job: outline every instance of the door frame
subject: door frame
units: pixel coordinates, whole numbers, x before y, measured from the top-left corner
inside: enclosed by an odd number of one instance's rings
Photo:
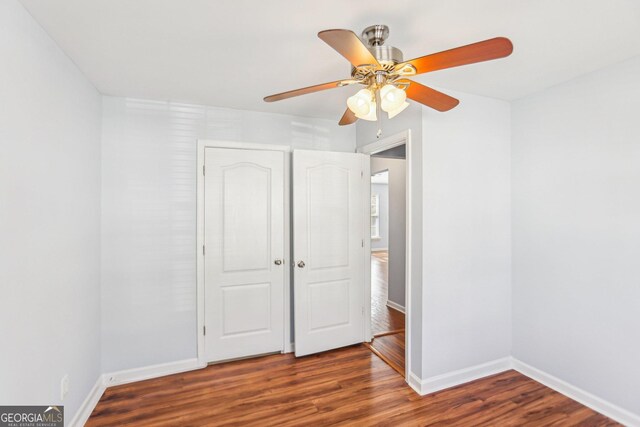
[[[204,270],[205,266],[203,249],[204,241],[204,176],[205,152],[206,148],[221,148],[241,150],[283,151],[284,159],[284,264],[287,268],[284,269],[284,327],[282,353],[291,352],[291,321],[290,317],[291,309],[291,263],[290,226],[291,222],[290,211],[290,153],[292,149],[288,146],[230,141],[197,139],[197,165],[196,174],[197,178],[196,253],[197,281],[196,285],[197,319],[196,325],[197,347],[197,358],[199,365],[204,366],[208,364],[206,358],[204,329],[205,321],[205,289]]]
[[[406,148],[405,161],[406,165],[405,191],[406,195],[405,260],[405,379],[407,383],[411,370],[411,324],[410,320],[411,306],[411,262],[412,258],[411,243],[411,210],[412,206],[411,191],[413,181],[411,155],[412,150],[411,139],[411,129],[403,131],[357,148],[357,152],[370,155],[405,144]],[[365,297],[369,300],[365,325],[366,341],[371,341],[373,337],[371,330],[371,255],[371,240],[369,231],[365,240],[365,251],[368,255],[367,260],[368,267],[365,273]],[[370,185],[368,185],[368,206],[366,222],[370,223]]]

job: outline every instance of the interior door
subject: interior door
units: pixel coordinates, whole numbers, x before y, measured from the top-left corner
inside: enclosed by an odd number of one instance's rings
[[[204,208],[205,328],[205,344],[207,361],[211,362],[279,351],[283,351],[284,317],[284,285],[286,265],[284,261],[284,179],[285,152],[218,148],[205,148]]]
[[[369,185],[369,169],[368,156],[361,154],[296,150],[293,154],[293,224],[295,346],[296,357],[311,354],[364,341],[364,276],[365,256],[364,252],[365,226],[365,185]]]

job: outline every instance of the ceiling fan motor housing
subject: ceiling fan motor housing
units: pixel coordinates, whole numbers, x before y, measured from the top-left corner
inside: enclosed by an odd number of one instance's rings
[[[389,28],[385,25],[373,25],[364,29],[361,36],[366,43],[368,49],[381,64],[391,63],[395,64],[403,62],[403,55],[400,49],[390,46],[385,46],[384,43],[389,34]]]
[[[361,36],[366,47],[377,60],[382,68],[377,70],[370,64],[365,64],[357,67],[351,66],[351,74],[353,78],[369,81],[372,79],[375,81],[381,80],[381,76],[392,72],[396,64],[403,62],[403,55],[401,50],[392,46],[383,45],[389,34],[389,28],[385,25],[373,25],[364,29]]]
[[[374,46],[367,48],[382,65],[386,65],[387,63],[391,63],[395,64],[403,62],[403,55],[401,50],[397,48],[390,46]]]

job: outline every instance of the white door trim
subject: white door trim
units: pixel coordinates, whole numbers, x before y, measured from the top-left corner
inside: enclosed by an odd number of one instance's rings
[[[203,140],[198,138],[197,143],[197,212],[196,249],[197,283],[196,290],[197,312],[197,358],[200,365],[207,366],[206,358],[204,332],[205,310],[204,256],[202,250],[204,242],[204,165],[206,148],[221,148],[255,150],[280,151],[287,153],[291,153],[291,148],[287,146],[229,141]],[[285,182],[284,187],[284,221],[285,225],[284,230],[284,262],[287,267],[291,266],[290,239],[290,156],[285,156],[284,169]],[[286,268],[284,279],[284,336],[282,348],[284,352],[289,351],[291,347],[291,334],[290,311],[291,306],[290,289],[290,268]]]
[[[406,146],[406,153],[405,157],[406,163],[406,221],[405,278],[405,380],[408,380],[411,369],[411,326],[410,322],[411,304],[411,263],[412,257],[411,244],[412,228],[411,219],[412,203],[411,192],[413,179],[412,170],[411,154],[412,150],[411,135],[411,130],[409,129],[368,144],[357,149],[357,152],[371,155],[379,152],[405,144]],[[371,295],[371,263],[369,255],[367,263],[368,266],[365,278],[365,298],[369,301],[364,307],[369,307],[365,323],[366,342],[372,340],[371,325],[371,305],[370,301]],[[371,239],[365,239],[365,245],[366,253],[370,254],[370,245]],[[370,222],[370,205],[365,215]]]

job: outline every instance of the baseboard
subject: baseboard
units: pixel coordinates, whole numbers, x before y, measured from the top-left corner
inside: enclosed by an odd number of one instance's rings
[[[105,390],[104,380],[101,374],[71,421],[69,426],[74,427],[82,427],[86,423]]]
[[[481,364],[439,375],[428,378],[422,380],[410,373],[409,385],[421,395],[425,395],[449,388],[505,371],[511,369],[511,359],[506,357]]]
[[[524,375],[578,402],[614,420],[627,426],[640,426],[640,415],[632,413],[590,393],[564,381],[552,375],[531,366],[515,358],[511,358],[511,364],[514,369]]]
[[[405,307],[399,304],[389,300],[387,300],[386,305],[390,308],[405,314]]]
[[[107,387],[155,378],[202,368],[207,366],[199,363],[197,358],[181,360],[180,361],[172,362],[144,367],[120,371],[107,374],[104,374],[104,385]]]
[[[406,380],[409,386],[417,393],[421,395],[422,395],[421,390],[421,381],[416,375],[411,372],[409,372],[407,377]]]
[[[511,357],[507,357],[422,380],[410,372],[407,381],[410,387],[422,396],[512,369],[614,420],[627,426],[640,426],[640,416],[611,403],[545,372],[531,366],[517,359]],[[84,425],[107,387],[155,378],[202,368],[206,366],[201,364],[195,358],[180,361],[127,370],[101,375],[97,380],[71,421],[69,425],[73,427]],[[285,352],[293,352],[295,347],[294,342],[285,348]]]
[[[291,353],[295,352],[295,343],[292,342],[287,344],[286,343],[283,353]]]
[[[371,252],[384,252],[388,251],[388,248],[373,248],[372,247]]]
[[[180,361],[161,364],[140,368],[125,370],[99,376],[96,382],[71,421],[69,425],[72,427],[81,427],[86,423],[105,390],[107,387],[130,383],[178,373],[202,368],[207,366],[200,364],[196,358]]]
[[[459,385],[508,370],[513,369],[530,378],[612,419],[626,426],[633,426],[640,427],[640,415],[631,412],[594,395],[554,376],[531,366],[513,357],[504,358],[467,368],[436,376],[422,380],[410,372],[407,381],[410,387],[420,395],[424,395]]]

